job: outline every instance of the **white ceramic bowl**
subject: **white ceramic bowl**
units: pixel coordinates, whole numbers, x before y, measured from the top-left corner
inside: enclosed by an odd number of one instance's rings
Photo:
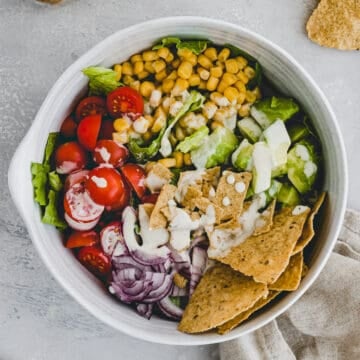
[[[343,142],[334,114],[326,98],[312,79],[298,63],[282,49],[264,38],[238,26],[217,20],[195,17],[175,17],[154,20],[124,29],[107,38],[80,58],[64,72],[48,94],[27,134],[19,146],[12,160],[9,171],[9,187],[14,201],[27,227],[29,233],[39,253],[52,274],[67,291],[81,304],[100,320],[127,334],[141,339],[165,344],[188,345],[207,344],[226,341],[255,330],[269,322],[287,309],[309,288],[324,266],[334,246],[343,219],[347,195],[347,166]],[[39,209],[33,200],[33,192],[31,183],[30,162],[42,160],[45,143],[49,132],[58,130],[63,119],[69,113],[86,86],[87,81],[80,70],[91,65],[110,66],[151,45],[156,41],[167,35],[176,35],[184,37],[205,37],[219,44],[230,43],[247,51],[259,60],[265,72],[280,89],[296,98],[311,117],[322,142],[325,166],[325,177],[324,188],[329,194],[321,229],[317,235],[316,244],[312,254],[309,271],[297,291],[290,293],[274,304],[266,311],[248,321],[228,334],[222,336],[212,333],[197,335],[188,335],[176,331],[176,323],[160,319],[155,316],[149,321],[139,316],[131,309],[117,301],[107,293],[103,286],[73,257],[72,253],[63,246],[58,232],[52,227],[41,223]]]

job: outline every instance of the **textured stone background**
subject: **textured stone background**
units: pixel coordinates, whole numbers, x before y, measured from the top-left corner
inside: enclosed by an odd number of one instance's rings
[[[74,360],[123,359],[191,359],[218,359],[216,346],[186,348],[154,345],[130,338],[100,323],[69,297],[52,278],[40,260],[12,203],[7,188],[6,172],[13,152],[29,127],[39,107],[53,83],[70,64],[88,49],[114,31],[144,20],[171,15],[199,15],[218,18],[245,26],[269,38],[290,52],[310,73],[320,85],[332,104],[339,120],[347,146],[350,171],[350,189],[349,206],[360,209],[360,172],[359,168],[360,138],[360,121],[358,107],[360,103],[360,56],[357,52],[349,53],[320,48],[306,39],[304,25],[317,0],[221,0],[184,0],[180,1],[162,0],[65,0],[57,6],[42,5],[32,0],[0,0],[0,167],[3,171],[0,176],[0,291],[0,360],[51,360],[70,359]]]

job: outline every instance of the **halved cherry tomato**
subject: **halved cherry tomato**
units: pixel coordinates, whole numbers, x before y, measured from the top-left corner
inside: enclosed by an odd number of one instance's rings
[[[81,184],[81,182],[83,186],[88,177],[88,175],[90,171],[88,170],[79,170],[68,175],[65,180],[64,189],[65,192],[71,187],[77,184]]]
[[[72,138],[76,136],[77,123],[74,120],[72,116],[68,116],[63,122],[60,129],[60,133],[66,138]]]
[[[99,243],[99,236],[97,232],[93,231],[73,231],[68,238],[65,246],[68,248],[75,248],[87,246],[93,246]]]
[[[118,171],[111,167],[100,166],[91,170],[89,174],[89,179],[85,183],[85,187],[88,192],[93,200],[97,203],[102,205],[109,206],[113,205],[121,199],[123,195],[125,187],[122,177]]]
[[[84,149],[77,142],[73,141],[72,142],[68,142],[61,145],[56,149],[55,154],[55,159],[56,171],[60,174],[68,174],[75,171],[83,169],[86,165],[88,160],[87,155]]]
[[[82,119],[78,126],[77,131],[77,135],[79,143],[87,150],[92,150],[95,148],[100,128],[101,124],[101,115],[91,115]]]
[[[113,120],[103,119],[101,125],[98,138],[101,139],[112,139],[112,135],[115,130],[113,124]]]
[[[142,96],[135,90],[129,87],[125,86],[117,89],[109,93],[107,97],[107,108],[110,115],[115,118],[119,117],[124,114],[126,114],[133,119],[135,119],[140,116],[143,112],[144,108],[144,104]]]
[[[94,161],[98,164],[104,163],[113,165],[114,167],[118,167],[122,166],[125,162],[129,154],[128,149],[124,146],[112,140],[99,140],[97,143],[95,148],[92,154]]]
[[[101,277],[106,276],[110,272],[111,268],[111,262],[109,257],[105,254],[101,248],[93,246],[85,246],[87,247],[82,247],[79,251],[77,255],[79,262],[84,266],[92,273],[96,276]]]
[[[100,240],[101,246],[103,250],[107,255],[111,256],[113,253],[116,246],[120,241],[125,248],[125,244],[122,232],[122,224],[118,221],[113,221],[107,225],[101,230],[100,235]]]
[[[107,114],[106,102],[104,98],[97,96],[92,96],[84,98],[80,101],[76,108],[76,118],[78,122],[84,118],[90,115],[97,115],[95,114],[103,115]]]
[[[125,178],[129,183],[135,191],[139,198],[143,197],[146,191],[146,188],[144,182],[146,175],[145,170],[140,166],[136,164],[128,163],[121,167],[121,171]]]
[[[119,211],[123,209],[127,206],[129,205],[130,201],[131,190],[125,179],[123,179],[124,187],[124,189],[122,197],[117,200],[114,204],[105,207],[106,211],[113,212]]]
[[[152,193],[154,194],[150,194],[144,195],[141,199],[141,201],[143,204],[148,203],[155,204],[157,201],[159,194],[160,193]]]

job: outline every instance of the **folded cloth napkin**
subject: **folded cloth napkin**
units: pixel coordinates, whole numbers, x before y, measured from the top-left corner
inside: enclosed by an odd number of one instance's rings
[[[267,325],[252,333],[220,345],[220,360],[270,360],[274,359],[287,360],[304,359],[308,360],[317,359],[356,360],[360,359],[360,213],[352,210],[347,210],[342,230],[333,253],[319,277],[306,293],[285,313]]]

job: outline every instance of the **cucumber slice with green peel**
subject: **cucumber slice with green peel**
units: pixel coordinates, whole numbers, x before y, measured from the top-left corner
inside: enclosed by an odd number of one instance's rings
[[[270,201],[273,199],[276,199],[283,185],[282,183],[276,180],[272,179],[271,182],[271,184],[269,188],[266,192],[267,199]]]
[[[277,195],[277,201],[285,205],[292,206],[294,206],[300,204],[300,196],[298,192],[295,188],[295,187],[289,184],[282,184],[282,185]]]
[[[310,135],[310,131],[309,131],[308,127],[303,124],[299,123],[294,123],[296,124],[291,124],[288,128],[288,133],[290,137],[292,143],[298,142],[299,141]]]
[[[234,167],[238,170],[242,170],[251,171],[252,167],[252,157],[254,146],[255,145],[250,144],[248,140],[244,139],[240,144],[239,146],[232,155],[232,163]]]
[[[271,177],[274,178],[281,177],[287,175],[288,170],[287,165],[288,164],[283,164],[283,165],[276,167],[272,169]]]
[[[259,140],[262,133],[262,129],[261,128],[254,119],[250,117],[246,117],[246,118],[241,119],[237,124],[239,130],[242,136],[243,136],[247,139],[252,143],[254,143],[258,141]]]

